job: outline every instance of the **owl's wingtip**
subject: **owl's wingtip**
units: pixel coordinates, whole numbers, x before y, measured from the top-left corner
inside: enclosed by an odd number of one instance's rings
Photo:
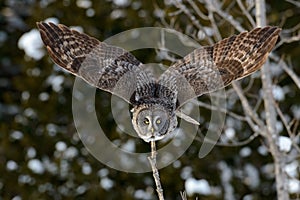
[[[38,21],[40,22],[36,22],[36,25],[40,31],[41,30],[45,27],[46,24],[47,26],[47,23],[43,21]]]
[[[272,26],[270,27],[275,30],[273,31],[279,34],[282,30],[282,28],[277,26]]]
[[[41,23],[42,23],[44,22],[40,21],[38,22],[36,22],[36,25],[39,29],[41,25]]]

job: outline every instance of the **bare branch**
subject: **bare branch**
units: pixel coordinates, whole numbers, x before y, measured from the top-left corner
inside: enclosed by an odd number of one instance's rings
[[[241,121],[246,121],[246,117],[243,116],[227,110],[228,109],[222,108],[220,108],[213,105],[207,104],[203,102],[199,101],[195,99],[191,100],[191,102],[192,102],[196,105],[213,111],[218,111],[228,114],[228,115]]]
[[[187,0],[187,2],[191,5],[193,9],[197,14],[198,16],[205,20],[208,20],[208,17],[204,14],[203,14],[195,3],[195,2],[191,0]]]
[[[288,200],[289,196],[286,181],[287,181],[287,177],[284,171],[284,167],[285,163],[284,162],[283,155],[280,151],[277,145],[277,142],[279,135],[276,131],[276,125],[275,127],[276,119],[276,113],[273,96],[272,89],[271,77],[269,65],[265,65],[261,71],[261,77],[263,86],[264,94],[264,102],[266,117],[266,124],[267,124],[265,136],[269,144],[269,149],[274,161],[276,182],[277,196],[278,200]],[[255,0],[256,10],[256,20],[258,26],[266,26],[266,19],[265,0]]]
[[[237,0],[237,2],[243,13],[247,18],[251,24],[253,28],[254,27],[255,27],[256,24],[254,20],[250,14],[246,9],[241,1],[242,0]]]
[[[184,14],[188,16],[189,20],[191,20],[192,24],[199,30],[204,30],[204,29],[202,25],[199,22],[195,16],[189,11],[183,3],[178,0],[176,0],[174,4],[176,7],[183,11]],[[206,35],[207,36],[206,39],[208,40],[209,44],[213,44],[214,43],[210,37]],[[205,31],[204,32],[204,34],[208,34]]]
[[[238,141],[232,141],[232,143],[226,143],[218,142],[216,143],[215,141],[208,138],[204,138],[204,136],[202,137],[199,136],[195,137],[195,140],[200,142],[204,142],[214,144],[218,146],[228,147],[232,147],[243,146],[250,143],[252,141],[261,134],[257,132],[254,132],[250,137],[244,140]]]
[[[241,32],[245,31],[245,30],[238,21],[235,20],[232,15],[230,15],[222,10],[220,6],[222,4],[217,0],[205,0],[207,7],[208,10],[211,10],[215,12],[219,15],[224,19],[234,26],[237,31]]]
[[[300,7],[300,2],[299,1],[291,0],[285,0],[288,2],[295,5],[295,6]]]
[[[220,33],[214,18],[213,11],[209,10],[208,9],[209,14],[208,15],[210,21],[213,29],[214,29],[214,32],[216,36],[216,38],[218,41],[222,39],[222,37]]]
[[[287,131],[290,138],[295,149],[300,153],[300,149],[297,143],[295,143],[296,139],[295,134],[294,135],[291,131],[291,128],[289,124],[287,122],[280,108],[276,102],[274,102],[275,107],[278,114],[280,116],[281,120],[283,123],[285,127],[286,131]]]
[[[159,200],[164,200],[163,191],[160,180],[159,173],[158,168],[157,170],[156,160],[156,156],[157,154],[155,141],[151,141],[151,156],[148,157],[148,159],[150,163],[152,169],[153,175],[155,182],[156,186],[156,190],[158,194]]]
[[[282,38],[278,44],[276,45],[276,49],[277,48],[284,44],[289,43],[296,42],[300,40],[300,33],[297,33],[299,34],[291,37],[286,38]]]
[[[248,123],[250,124],[252,123],[250,119],[251,119],[258,125],[258,129],[260,130],[253,130],[256,132],[260,132],[264,137],[266,129],[264,122],[260,120],[260,119],[257,113],[253,112],[253,110],[249,104],[248,100],[247,99],[243,93],[243,92],[238,82],[233,82],[232,85],[235,90],[237,93],[240,99],[243,106],[243,108],[245,111],[246,116],[249,116],[246,118]]]
[[[300,77],[292,70],[291,70],[285,62],[284,63],[282,59],[280,62],[281,63],[283,63],[282,66],[285,71],[286,71],[296,84],[299,89],[300,89]],[[289,61],[289,65],[292,66],[290,59]]]
[[[282,33],[286,34],[290,34],[296,32],[300,29],[300,23],[298,23],[298,24],[294,26],[291,28],[287,29],[283,29],[282,32]]]
[[[300,77],[288,66],[284,60],[280,58],[276,55],[275,54],[271,54],[270,57],[277,62],[279,62],[279,64],[284,70],[292,79],[295,83],[300,90]],[[292,65],[290,64],[289,64],[290,66]]]
[[[182,200],[187,200],[187,196],[185,191],[182,192],[182,190],[180,193]]]

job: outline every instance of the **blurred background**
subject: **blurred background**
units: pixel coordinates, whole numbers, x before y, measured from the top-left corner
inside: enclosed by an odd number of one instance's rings
[[[74,27],[102,41],[109,37],[126,30],[141,27],[161,27],[174,29],[189,36],[203,45],[210,45],[222,38],[239,33],[241,26],[245,30],[252,30],[254,23],[255,9],[253,0],[175,1],[170,0],[158,1],[118,0],[64,0],[60,1],[50,0],[1,0],[0,5],[0,199],[147,199],[157,199],[152,173],[132,174],[118,171],[107,167],[90,155],[81,142],[74,126],[72,111],[72,86],[75,78],[58,67],[51,61],[43,46],[36,28],[36,22],[48,20]],[[181,199],[180,191],[186,191],[190,199],[242,199],[246,200],[259,199],[276,199],[276,192],[273,160],[268,150],[268,145],[265,139],[253,131],[246,121],[243,109],[235,90],[227,86],[228,113],[219,143],[206,157],[199,159],[198,154],[203,133],[207,129],[211,110],[200,104],[201,120],[199,135],[182,157],[167,167],[160,170],[161,181],[166,199]],[[298,1],[286,0],[266,1],[267,24],[282,27],[281,38],[270,61],[272,78],[274,85],[273,95],[285,121],[279,118],[276,124],[276,133],[280,135],[282,143],[280,147],[285,157],[285,172],[288,178],[288,190],[291,199],[300,199],[299,164],[299,142],[300,94],[299,90],[300,58],[299,36],[300,30],[300,6]],[[97,90],[96,98],[99,122],[108,138],[118,144],[133,146],[132,151],[141,152],[149,151],[149,145],[141,140],[122,133],[117,127],[111,113],[110,102],[111,94]],[[259,72],[241,82],[244,92],[253,108],[264,121],[264,114],[260,76]],[[167,55],[156,49],[144,49],[131,52],[143,63],[161,63],[169,65],[173,62],[174,54]],[[198,97],[199,102],[209,106],[209,97]]]

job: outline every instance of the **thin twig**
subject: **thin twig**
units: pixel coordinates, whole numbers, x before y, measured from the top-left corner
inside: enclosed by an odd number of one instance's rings
[[[182,200],[187,200],[187,196],[185,191],[182,192],[181,190],[180,193]]]
[[[213,11],[209,10],[208,9],[209,14],[208,15],[210,21],[215,34],[216,39],[218,40],[216,41],[220,41],[222,38],[222,37],[219,30],[217,25],[215,21]]]
[[[218,111],[228,114],[228,115],[241,121],[246,121],[246,117],[235,113],[231,111],[224,108],[215,106],[210,104],[205,103],[196,99],[191,100],[195,105],[208,109],[212,111]]]
[[[280,63],[282,67],[285,71],[292,79],[300,90],[300,78],[294,71],[290,69],[286,63],[281,59],[279,65]]]
[[[151,156],[148,157],[148,159],[150,163],[152,169],[153,175],[155,181],[157,194],[158,194],[159,200],[164,200],[163,191],[160,180],[158,168],[157,170],[156,157],[157,154],[155,141],[151,141]]]
[[[218,142],[216,143],[215,141],[208,138],[204,138],[204,135],[203,137],[197,136],[195,138],[196,141],[208,143],[213,144],[217,146],[226,147],[234,147],[243,146],[250,143],[252,141],[260,135],[258,132],[254,132],[253,134],[246,139],[245,140],[237,141],[232,141],[232,143],[224,143]]]
[[[207,7],[208,10],[211,10],[215,12],[219,15],[224,19],[234,26],[236,30],[238,30],[240,32],[246,31],[245,30],[238,21],[234,19],[232,15],[228,14],[229,13],[222,11],[225,9],[221,9],[221,3],[219,1],[215,0],[213,1],[209,0],[205,0]]]
[[[242,0],[237,0],[237,2],[243,13],[248,19],[251,24],[252,27],[255,27],[255,22],[251,15],[250,14],[246,9],[242,2],[240,1]]]
[[[195,27],[199,30],[204,30],[204,28],[203,27],[199,22],[197,19],[183,3],[178,0],[176,0],[174,4],[178,9],[182,10],[184,14],[185,14]],[[205,38],[208,40],[209,44],[213,44],[214,43],[212,39],[208,36],[206,32],[204,31],[204,33],[207,37]]]
[[[281,39],[276,46],[276,48],[277,48],[283,45],[284,44],[295,42],[296,42],[300,41],[300,34],[290,37],[284,38],[281,38]]]
[[[279,64],[284,70],[291,78],[295,83],[300,90],[300,77],[298,77],[298,75],[291,69],[290,68],[283,59],[278,56],[274,54],[270,54],[270,59],[271,57],[274,61],[279,62]]]
[[[252,119],[258,126],[259,130],[260,134],[264,135],[265,133],[265,125],[261,119],[260,121],[259,115],[258,117],[257,113],[253,112],[253,108],[251,108],[247,99],[243,93],[243,92],[238,82],[233,82],[232,85],[235,90],[237,93],[240,99],[243,106],[243,108],[245,111],[246,116],[249,116],[246,118],[249,125],[252,124]],[[257,132],[258,130],[254,130],[254,132]]]
[[[300,149],[296,142],[297,140],[296,141],[295,136],[291,131],[290,127],[287,122],[284,116],[284,115],[281,110],[278,104],[274,101],[274,103],[276,110],[284,125],[286,130],[287,131],[290,138],[295,149],[300,153]]]
[[[282,33],[285,34],[294,34],[294,33],[299,31],[300,27],[300,23],[299,23],[294,26],[290,28],[286,29],[286,28],[282,30]]]
[[[295,6],[300,7],[300,2],[299,1],[289,0],[285,0],[288,2],[295,5]]]
[[[198,6],[197,6],[193,0],[187,0],[187,1],[192,7],[195,12],[195,14],[196,12],[198,16],[205,20],[208,20],[208,17],[203,13],[201,11]]]

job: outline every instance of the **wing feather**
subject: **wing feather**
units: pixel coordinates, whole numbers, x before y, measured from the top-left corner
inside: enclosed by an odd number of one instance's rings
[[[99,88],[117,95],[129,102],[131,97],[128,95],[134,92],[137,87],[137,80],[142,81],[139,76],[147,77],[147,75],[141,68],[141,63],[131,54],[125,50],[119,47],[109,45],[99,41],[98,40],[83,33],[79,33],[78,31],[70,29],[62,24],[56,25],[52,23],[39,22],[37,24],[43,41],[52,60],[61,67],[71,73],[82,78],[90,84]],[[122,82],[117,85],[122,77]]]
[[[243,78],[261,68],[275,44],[281,29],[277,27],[266,26],[268,27],[256,28],[249,32],[244,32],[222,40],[212,46],[206,46],[195,50],[174,64],[161,76],[159,81],[163,85],[171,79],[177,78],[178,98],[180,99],[179,106],[183,104],[188,100],[209,92],[225,87],[233,81]]]

